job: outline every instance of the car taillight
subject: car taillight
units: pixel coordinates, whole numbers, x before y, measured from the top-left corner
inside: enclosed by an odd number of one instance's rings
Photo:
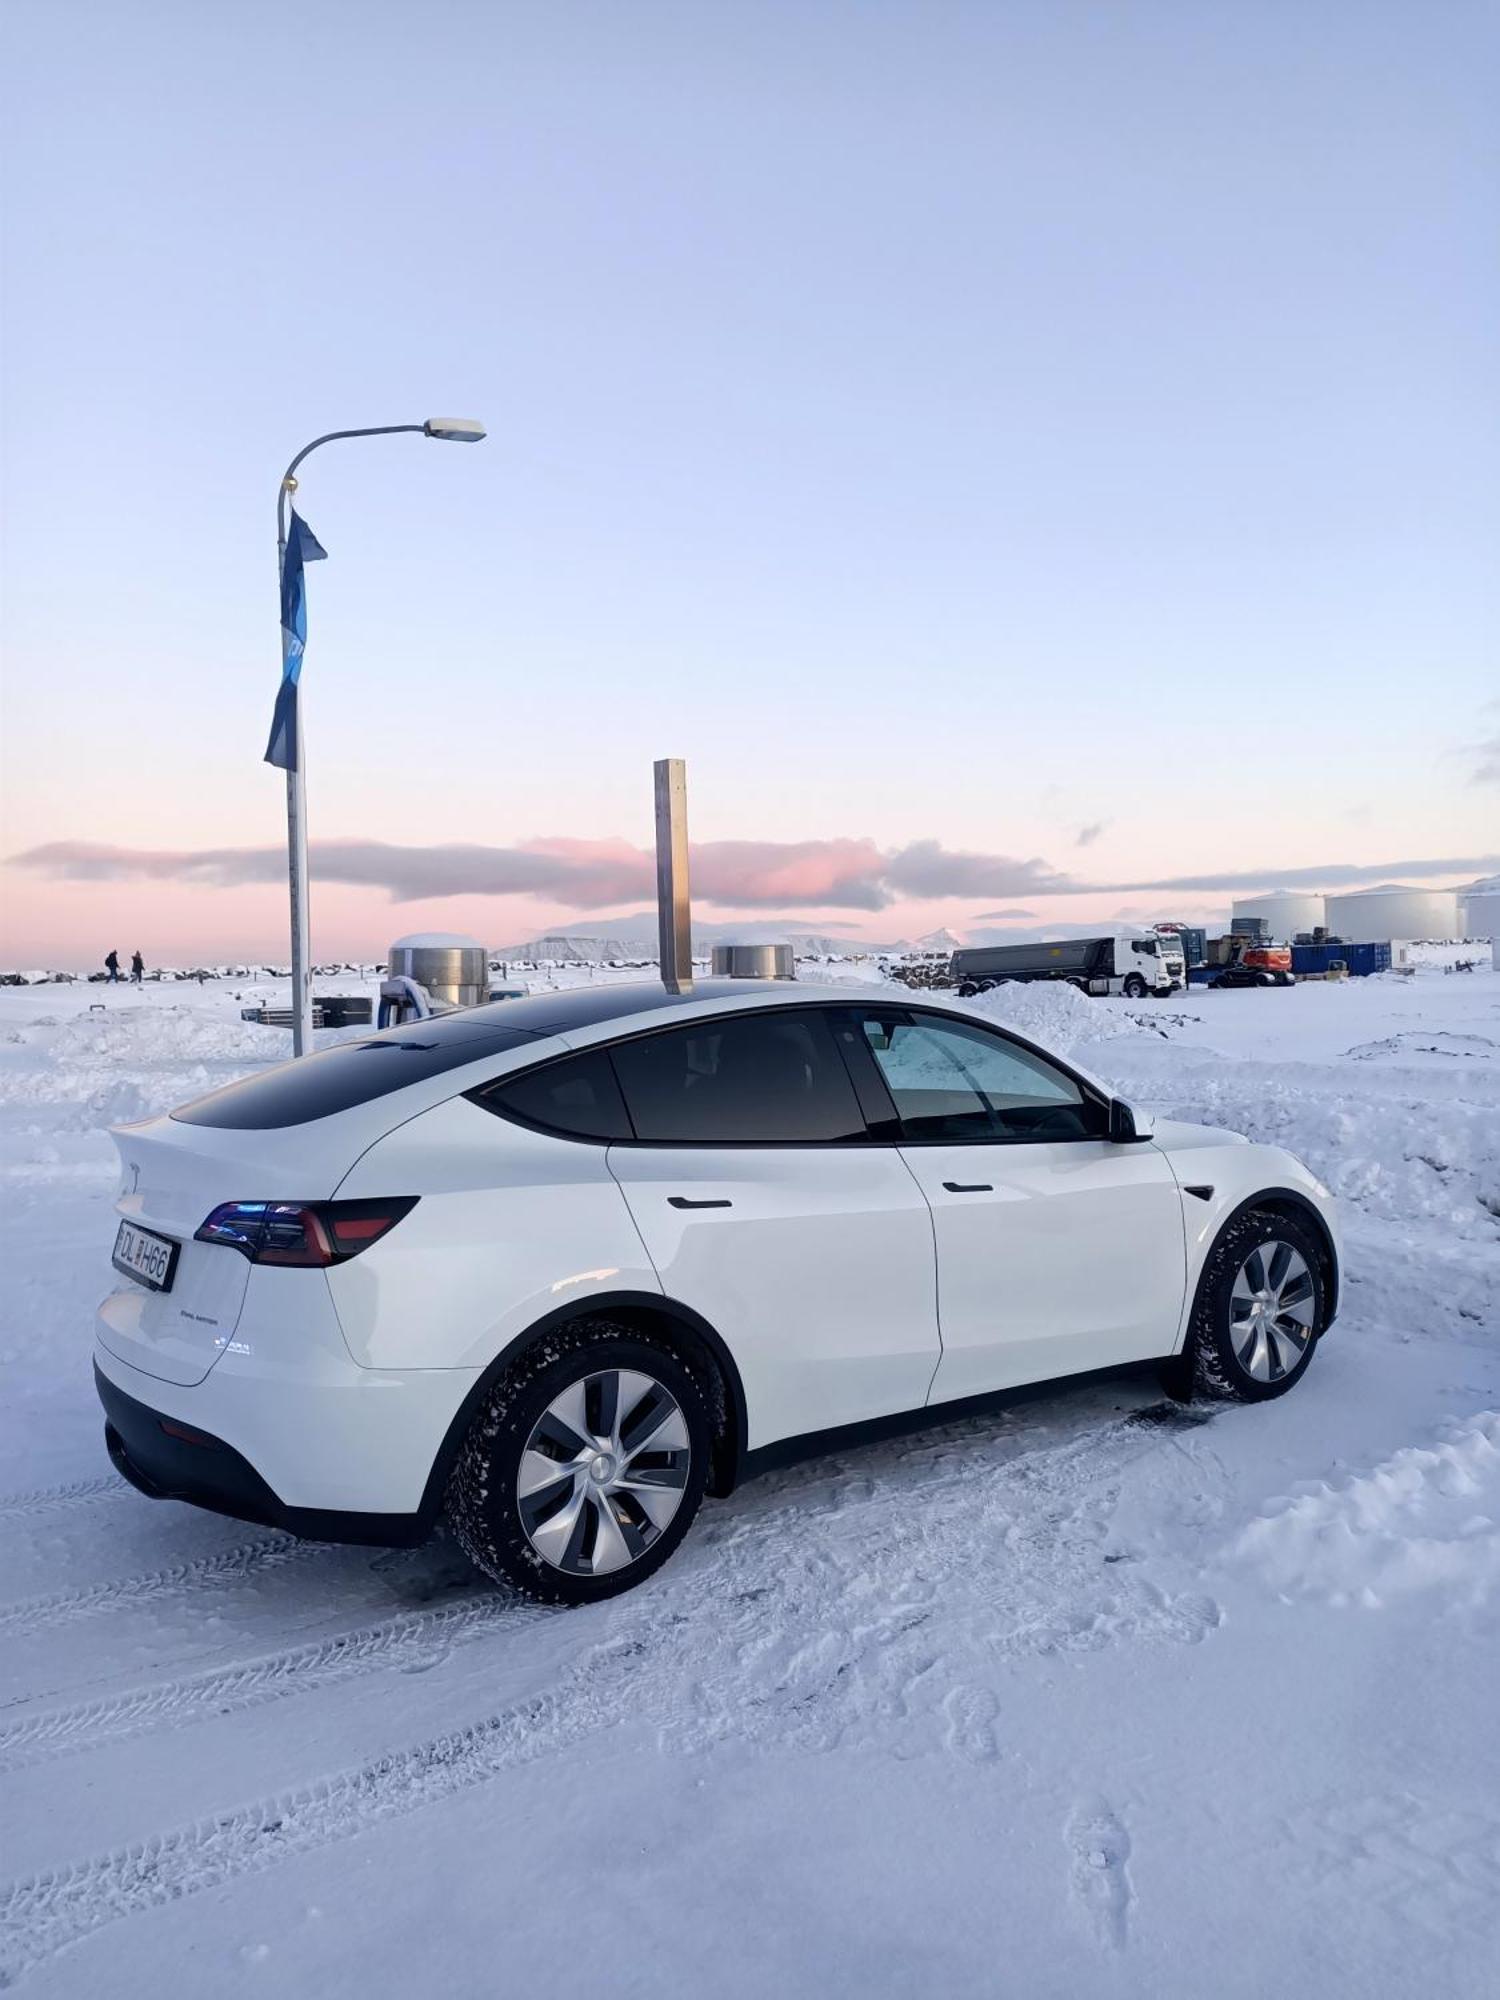
[[[416,1205],[415,1196],[338,1202],[228,1202],[215,1208],[195,1233],[195,1240],[237,1249],[254,1263],[298,1267],[325,1267],[351,1259],[380,1239]]]

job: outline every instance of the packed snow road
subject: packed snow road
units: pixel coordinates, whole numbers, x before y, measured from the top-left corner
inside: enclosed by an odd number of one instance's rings
[[[1343,1313],[1301,1386],[1262,1408],[1177,1407],[1145,1376],[1035,1392],[1000,1412],[770,1475],[715,1503],[659,1579],[588,1611],[547,1612],[480,1587],[451,1543],[392,1554],[309,1545],[133,1494],[104,1462],[88,1364],[93,1303],[106,1287],[115,1163],[104,1125],[166,1106],[284,1051],[282,1036],[238,1022],[238,991],[38,989],[0,993],[4,1312],[0,1327],[0,1980],[31,1994],[458,1992],[501,1994],[576,1985],[593,1993],[1163,1995],[1489,1993],[1500,1936],[1500,1729],[1493,1689],[1500,1579],[1500,977],[1420,976],[1132,1006],[1014,988],[988,1003],[1161,1113],[1229,1124],[1295,1149],[1344,1198],[1348,1273]]]

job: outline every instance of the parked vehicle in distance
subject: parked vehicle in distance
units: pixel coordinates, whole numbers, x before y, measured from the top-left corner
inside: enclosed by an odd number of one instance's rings
[[[1339,1243],[1330,1193],[1288,1153],[1207,1127],[1154,1123],[1084,1071],[951,1003],[879,989],[706,979],[689,992],[608,983],[514,999],[411,1024],[266,1070],[162,1116],[115,1130],[123,1169],[114,1260],[123,1280],[98,1309],[94,1363],[112,1461],[137,1488],[320,1539],[413,1546],[446,1514],[485,1573],[553,1602],[607,1597],[651,1574],[684,1536],[705,1492],[725,1494],[786,1440],[859,1431],[928,1408],[947,1416],[1017,1385],[1125,1364],[1165,1363],[1179,1391],[1261,1401],[1299,1381],[1338,1306]]]
[[[1158,951],[1173,991],[1185,990],[1187,983],[1187,950],[1183,937],[1175,930],[1156,930],[1155,934],[1158,945]]]
[[[1291,987],[1294,983],[1292,947],[1286,945],[1256,941],[1246,936],[1234,934],[1209,941],[1208,962],[1201,977],[1194,976],[1193,982],[1220,988],[1271,986]]]
[[[1158,922],[1153,927],[1157,934],[1175,938],[1181,950],[1184,961],[1185,973],[1204,963],[1206,958],[1208,935],[1205,927],[1187,925],[1177,922]]]
[[[1063,980],[1093,995],[1122,994],[1132,998],[1167,995],[1186,984],[1182,947],[1178,938],[1154,933],[1135,932],[1123,934],[962,948],[952,954],[951,973],[960,997],[972,997],[1002,983]]]

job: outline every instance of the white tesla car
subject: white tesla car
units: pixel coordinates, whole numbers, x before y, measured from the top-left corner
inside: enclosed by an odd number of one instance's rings
[[[136,1487],[320,1539],[412,1545],[447,1511],[463,1546],[488,1574],[552,1601],[589,1601],[633,1585],[667,1560],[708,1491],[726,1494],[770,1446],[964,1403],[1039,1380],[1161,1359],[1187,1389],[1251,1401],[1276,1396],[1300,1379],[1338,1303],[1338,1239],[1330,1194],[1294,1157],[1219,1130],[1150,1123],[1080,1070],[964,1009],[882,990],[709,980],[684,996],[655,985],[607,985],[512,1000],[377,1034],[259,1074],[116,1135],[124,1169],[114,1261],[124,1280],[99,1308],[95,1361],[112,1460]]]

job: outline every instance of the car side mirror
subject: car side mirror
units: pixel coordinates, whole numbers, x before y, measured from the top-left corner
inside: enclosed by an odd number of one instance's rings
[[[1154,1121],[1150,1114],[1138,1111],[1123,1099],[1111,1099],[1109,1109],[1108,1139],[1113,1144],[1130,1144],[1150,1140],[1154,1127]]]

